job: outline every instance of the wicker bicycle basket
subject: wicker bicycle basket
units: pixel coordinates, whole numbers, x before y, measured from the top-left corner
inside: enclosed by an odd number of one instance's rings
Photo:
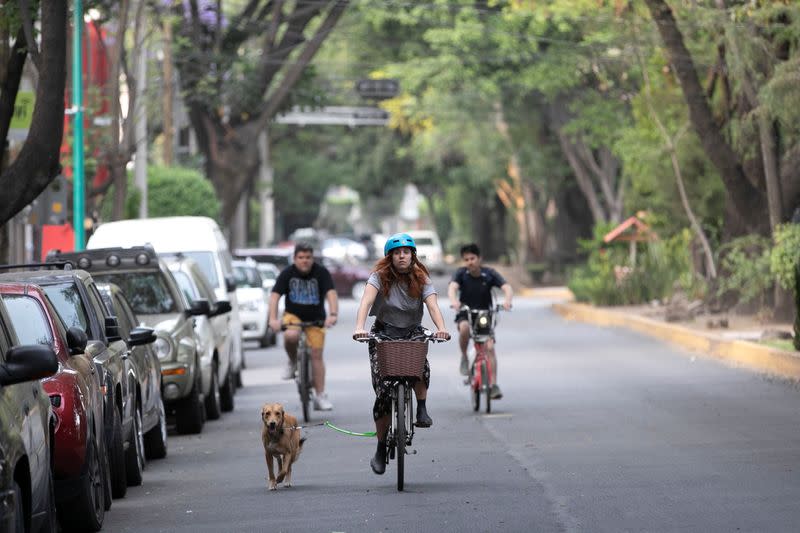
[[[428,350],[428,343],[416,341],[401,341],[385,341],[377,343],[377,352],[378,370],[381,378],[398,377],[407,377],[422,378]]]

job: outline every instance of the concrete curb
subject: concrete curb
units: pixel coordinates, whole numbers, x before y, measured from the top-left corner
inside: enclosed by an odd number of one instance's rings
[[[570,303],[553,303],[553,309],[567,320],[577,320],[601,326],[609,326],[624,327],[657,338],[693,351],[719,359],[734,365],[748,368],[763,373],[800,382],[800,353],[777,349],[747,341],[726,339],[714,334],[698,331],[679,325],[666,323],[651,319],[607,309],[599,308],[584,304],[568,302]]]
[[[567,287],[544,287],[538,288],[524,287],[515,291],[516,294],[522,297],[531,298],[538,298],[563,301],[570,301],[574,299],[572,292]]]

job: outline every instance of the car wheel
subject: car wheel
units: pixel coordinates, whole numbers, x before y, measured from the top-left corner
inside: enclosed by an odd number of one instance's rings
[[[14,533],[25,533],[26,529],[25,525],[25,521],[22,489],[15,479],[13,485],[15,508],[15,514],[14,516],[15,524]]]
[[[224,384],[220,390],[220,404],[222,412],[229,412],[234,410],[234,397],[235,385],[233,375],[229,367],[229,371],[227,372]]]
[[[351,297],[355,300],[360,301],[363,295],[366,285],[366,281],[357,281],[351,289]]]
[[[183,399],[177,410],[176,423],[177,431],[182,434],[197,434],[201,433],[204,423],[205,412],[199,379],[195,383],[188,397]]]
[[[127,480],[125,455],[120,413],[112,403],[113,420],[112,423],[110,449],[110,458],[112,489],[112,494],[114,498],[124,498],[127,492]]]
[[[130,486],[138,486],[142,484],[142,474],[145,466],[144,447],[142,427],[141,407],[137,404],[134,414],[132,433],[128,448],[126,452],[126,472],[127,484]]]
[[[165,410],[163,400],[159,400],[159,420],[156,426],[146,433],[144,437],[145,452],[145,456],[147,460],[156,459],[160,459],[166,457],[167,453],[167,430]]]
[[[205,402],[207,419],[211,420],[215,420],[219,419],[221,415],[220,404],[220,393],[217,374],[218,370],[216,364],[212,364],[211,383],[208,396],[206,398]]]
[[[87,471],[82,484],[79,489],[75,500],[68,505],[60,506],[58,514],[63,528],[68,531],[99,531],[103,525],[105,513],[105,498],[103,486],[103,470],[94,438],[88,440],[86,457]]]

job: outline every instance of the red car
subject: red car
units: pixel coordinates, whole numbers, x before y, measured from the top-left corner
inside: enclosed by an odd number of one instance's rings
[[[43,344],[52,346],[59,362],[58,373],[42,380],[42,387],[48,395],[56,418],[53,470],[56,483],[55,492],[58,517],[64,527],[71,530],[96,531],[102,527],[105,511],[111,504],[111,482],[104,437],[103,396],[96,366],[91,357],[84,352],[88,336],[79,328],[65,328],[49,300],[38,286],[26,283],[0,284],[0,293],[21,344]]]
[[[368,267],[358,264],[348,264],[339,262],[329,258],[324,258],[320,261],[330,272],[338,295],[344,297],[351,297],[359,302],[362,295],[371,271]]]

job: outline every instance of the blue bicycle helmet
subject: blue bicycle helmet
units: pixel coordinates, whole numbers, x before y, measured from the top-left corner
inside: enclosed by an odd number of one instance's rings
[[[409,247],[416,251],[416,245],[412,237],[406,233],[398,233],[389,237],[384,246],[384,256],[388,255],[391,250],[402,247]]]

